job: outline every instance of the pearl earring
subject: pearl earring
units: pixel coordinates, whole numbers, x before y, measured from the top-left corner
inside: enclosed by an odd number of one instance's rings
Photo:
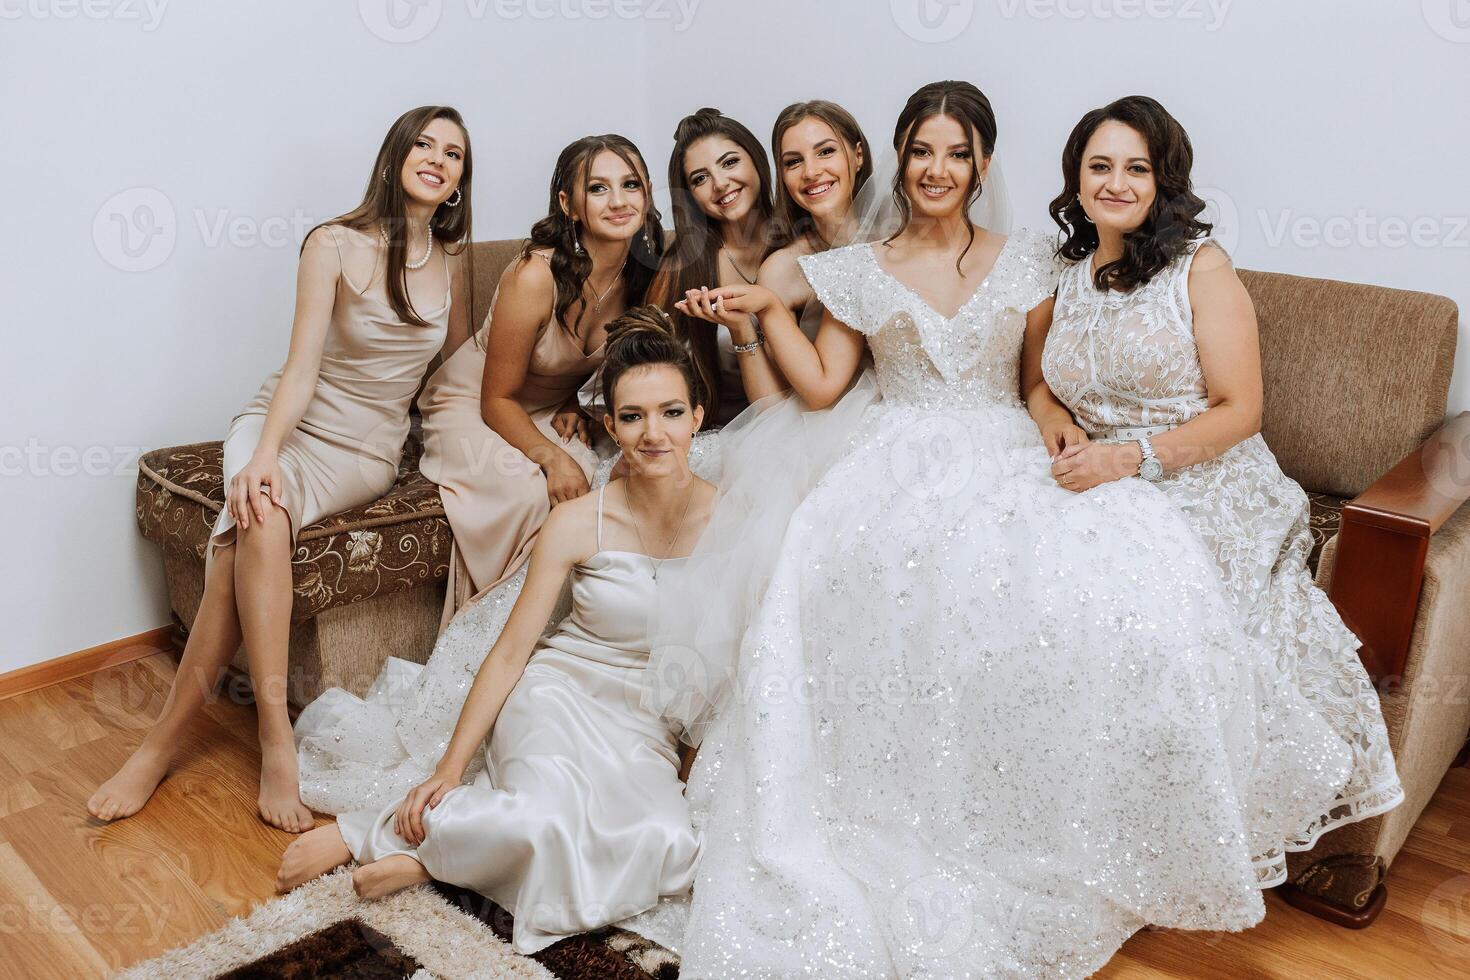
[[[572,234],[575,254],[579,255],[584,255],[585,251],[581,245],[579,239],[577,232],[577,225],[575,220],[573,220],[572,227]]]
[[[388,168],[386,165],[381,172],[381,178],[384,183],[388,183]]]
[[[457,187],[455,193],[453,200],[446,200],[445,205],[451,207],[457,207],[461,203],[462,197],[461,189]]]

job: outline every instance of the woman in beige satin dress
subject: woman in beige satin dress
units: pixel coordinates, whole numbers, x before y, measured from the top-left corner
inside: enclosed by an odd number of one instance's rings
[[[366,195],[358,208],[313,230],[303,243],[288,359],[233,420],[223,449],[226,501],[207,546],[204,595],[163,712],[135,752],[88,800],[89,813],[103,821],[128,816],[142,808],[169,770],[184,732],[244,640],[256,701],[262,765],[258,809],[264,821],[295,833],[312,826],[311,812],[300,802],[295,746],[286,701],[291,598],[290,552],[299,529],[334,513],[369,503],[392,488],[408,427],[408,409],[430,361],[441,348],[451,323],[464,320],[462,247],[471,227],[469,139],[456,109],[428,105],[404,114],[391,127],[377,155]]]
[[[498,635],[488,637],[453,733],[428,779],[387,801],[350,812],[296,840],[283,856],[276,887],[283,892],[355,858],[354,888],[363,898],[378,898],[432,878],[477,890],[514,914],[513,946],[531,954],[568,935],[603,927],[657,907],[661,899],[688,891],[701,847],[678,776],[678,740],[666,724],[640,701],[649,648],[649,617],[661,566],[687,553],[707,521],[716,488],[691,473],[687,460],[690,443],[703,418],[689,355],[660,311],[645,305],[614,323],[607,356],[607,401],[616,409],[602,422],[628,458],[628,476],[554,508],[537,540],[524,587]],[[572,611],[552,632],[542,632],[567,579],[571,582]]]
[[[534,226],[520,256],[503,272],[485,324],[471,337],[450,335],[444,364],[433,374],[420,401],[424,417],[425,451],[420,470],[438,485],[455,540],[442,626],[470,599],[509,578],[523,565],[552,504],[586,494],[599,459],[588,420],[577,408],[577,390],[603,362],[606,324],[630,306],[642,302],[662,252],[662,233],[644,160],[636,147],[622,136],[608,135],[581,138],[561,151],[552,179],[548,214]]]

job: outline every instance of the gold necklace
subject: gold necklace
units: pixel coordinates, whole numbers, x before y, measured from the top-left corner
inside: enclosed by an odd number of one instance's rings
[[[673,534],[668,541],[665,548],[665,554],[663,558],[656,558],[651,554],[641,533],[641,529],[633,505],[631,496],[626,496],[627,503],[631,519],[640,544],[653,566],[652,578],[657,581],[659,570],[663,561],[667,560],[669,551],[677,540],[678,536],[681,531],[691,504],[695,488],[692,486],[686,500],[680,520]]]
[[[594,313],[600,312],[601,303],[606,296],[617,284],[622,276],[616,274],[612,281],[599,295],[596,289],[592,284],[590,272],[588,278],[583,285],[590,287],[596,297],[593,308]]]

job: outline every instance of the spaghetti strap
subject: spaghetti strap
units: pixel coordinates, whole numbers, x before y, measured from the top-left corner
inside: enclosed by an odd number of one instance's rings
[[[604,494],[606,487],[605,483],[598,491],[597,518],[597,538],[596,542],[598,551],[603,550],[603,508]]]

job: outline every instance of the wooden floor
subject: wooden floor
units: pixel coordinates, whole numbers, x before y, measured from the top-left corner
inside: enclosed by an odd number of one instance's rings
[[[291,836],[266,827],[255,816],[257,752],[253,707],[220,698],[196,725],[177,769],[138,817],[102,826],[86,814],[84,800],[127,756],[161,706],[175,668],[171,654],[162,653],[0,702],[0,977],[97,977],[184,943],[269,899],[278,858]],[[1268,893],[1267,921],[1246,933],[1145,932],[1131,939],[1100,976],[1109,978],[1158,977],[1426,978],[1470,976],[1470,769],[1452,769],[1390,870],[1388,907],[1375,925],[1364,931],[1343,930],[1298,911]]]

